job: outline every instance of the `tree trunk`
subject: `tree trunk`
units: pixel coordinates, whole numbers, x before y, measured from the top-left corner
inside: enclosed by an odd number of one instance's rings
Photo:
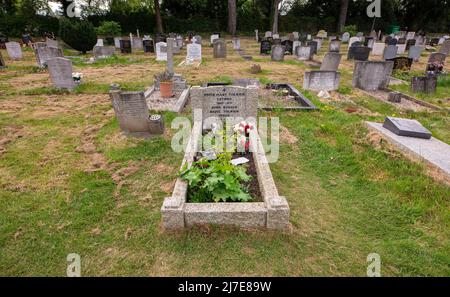
[[[348,11],[349,0],[341,0],[340,13],[339,17],[338,28],[337,29],[338,33],[343,33],[344,27],[345,27],[346,19]]]
[[[228,32],[234,36],[236,35],[237,20],[236,9],[236,0],[228,0]]]
[[[279,4],[281,0],[274,0],[274,7],[273,24],[272,33],[274,34],[278,34],[278,27],[279,9]]]
[[[162,19],[161,16],[160,9],[159,0],[154,0],[156,23],[156,25],[158,33],[163,33]]]

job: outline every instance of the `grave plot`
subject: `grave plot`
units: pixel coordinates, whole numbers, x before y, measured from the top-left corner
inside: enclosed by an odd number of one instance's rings
[[[293,111],[298,110],[316,110],[318,109],[312,102],[296,89],[293,85],[289,84],[279,83],[272,84],[268,84],[260,90],[259,107],[257,108],[269,111],[275,109],[280,109]]]
[[[230,225],[248,228],[261,228],[286,230],[290,227],[289,220],[290,212],[286,199],[280,196],[274,182],[262,143],[255,126],[255,122],[257,115],[258,89],[254,86],[245,87],[233,86],[216,86],[212,87],[193,87],[191,91],[191,97],[194,115],[194,123],[182,165],[182,172],[176,183],[172,196],[165,199],[161,209],[163,225],[166,229],[181,229],[195,225],[213,224],[218,225]],[[215,150],[202,151],[203,137],[209,129],[219,135],[223,135],[221,130],[215,129],[223,120],[231,121],[233,125],[237,124],[235,131],[243,141],[237,141],[237,147],[232,149],[228,156]],[[226,168],[226,173],[222,172],[219,168]],[[239,124],[242,119],[248,119],[243,123]],[[201,176],[200,180],[194,177]],[[202,114],[199,119],[198,113]]]

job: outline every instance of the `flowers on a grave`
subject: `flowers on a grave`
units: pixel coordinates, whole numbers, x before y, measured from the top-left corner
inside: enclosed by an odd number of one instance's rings
[[[429,74],[439,74],[443,73],[444,69],[444,62],[434,61],[436,62],[428,63],[427,72]]]
[[[83,75],[84,74],[80,73],[76,72],[77,73],[72,73],[72,77],[75,82],[80,82]]]
[[[245,121],[242,121],[242,122],[236,125],[235,125],[234,129],[237,139],[237,151],[240,153],[245,153],[249,152],[250,145],[250,141],[249,137],[250,131],[254,129],[254,127],[252,124]]]

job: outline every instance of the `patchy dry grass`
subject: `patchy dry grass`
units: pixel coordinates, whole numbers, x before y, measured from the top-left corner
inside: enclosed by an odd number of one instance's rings
[[[138,90],[150,85],[154,74],[163,70],[166,65],[154,61],[154,55],[132,54],[92,65],[84,64],[79,56],[74,70],[84,73],[84,84],[71,93],[52,89],[47,72],[37,70],[31,53],[26,51],[24,61],[6,61],[9,67],[0,74],[0,275],[45,275],[64,276],[66,269],[66,255],[73,252],[81,254],[83,275],[109,276],[120,275],[158,276],[181,275],[206,276],[225,275],[266,276],[299,275],[330,276],[364,275],[366,271],[366,256],[375,251],[382,257],[382,274],[388,276],[450,276],[450,243],[449,188],[427,176],[427,169],[406,159],[385,145],[373,146],[378,141],[362,125],[363,120],[382,121],[386,114],[418,119],[439,138],[448,143],[450,138],[450,122],[447,112],[403,112],[390,105],[366,96],[351,87],[352,63],[343,59],[341,88],[328,99],[319,99],[311,92],[303,92],[322,110],[310,112],[263,112],[263,116],[279,116],[282,125],[280,161],[270,166],[280,193],[286,197],[291,207],[292,231],[284,234],[254,230],[237,230],[233,228],[201,227],[174,233],[164,233],[161,228],[160,208],[164,197],[170,195],[182,157],[170,149],[170,128],[164,136],[148,140],[128,138],[120,133],[107,93],[109,84],[118,82],[126,89]],[[203,46],[204,61],[200,67],[174,67],[192,84],[246,77],[258,78],[263,82],[288,82],[301,89],[304,73],[309,67],[287,56],[284,63],[271,62],[269,58],[258,55],[259,45],[249,38],[242,40],[242,45],[255,61],[245,61],[228,46],[228,60],[213,60],[211,47]],[[249,68],[257,62],[264,71],[257,75],[249,74]],[[164,116],[168,128],[175,114],[166,112]],[[184,52],[176,57],[176,66],[183,58]]]

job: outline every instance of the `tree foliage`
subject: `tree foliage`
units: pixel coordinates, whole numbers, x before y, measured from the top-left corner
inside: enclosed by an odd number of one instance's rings
[[[74,49],[79,51],[85,53],[90,50],[94,47],[97,41],[97,36],[93,24],[86,20],[81,20],[74,18],[66,18],[64,17],[60,19],[60,27],[59,34],[62,40],[68,45]]]

